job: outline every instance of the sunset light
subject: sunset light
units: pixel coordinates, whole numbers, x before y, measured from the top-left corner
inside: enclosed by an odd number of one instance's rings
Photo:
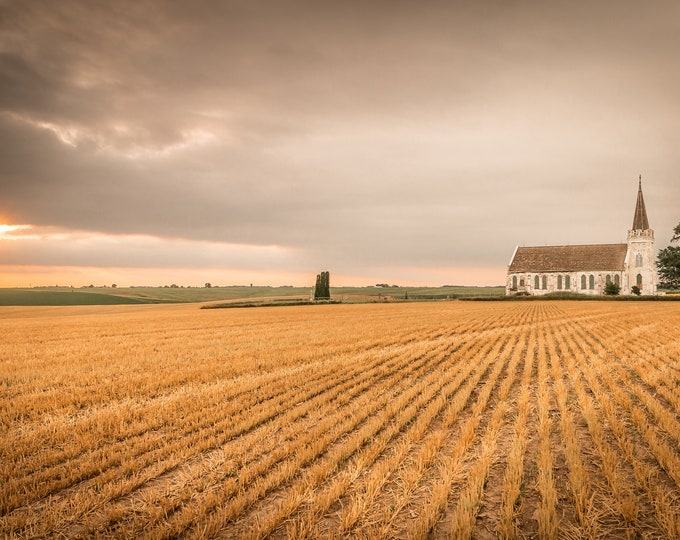
[[[0,236],[2,236],[8,233],[19,230],[28,228],[28,226],[24,225],[16,225],[0,224]]]

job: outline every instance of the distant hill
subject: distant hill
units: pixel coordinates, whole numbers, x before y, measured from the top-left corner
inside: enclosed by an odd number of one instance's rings
[[[56,289],[0,289],[0,306],[57,306],[80,305],[105,305],[128,304],[138,304],[149,303],[142,299],[97,292],[83,292],[79,290],[54,288]]]
[[[279,298],[308,300],[313,287],[228,286],[204,288],[200,287],[145,287],[115,288],[106,287],[80,288],[55,287],[0,289],[0,306],[114,305],[124,304],[181,303],[221,301],[241,301],[251,299],[273,300]],[[504,287],[479,287],[448,286],[440,287],[331,287],[331,295],[333,299],[351,302],[402,300],[440,300],[474,296],[500,296],[504,294]]]

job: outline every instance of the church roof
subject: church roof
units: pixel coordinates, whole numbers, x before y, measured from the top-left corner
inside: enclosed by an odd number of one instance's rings
[[[641,178],[640,176],[639,186],[636,205],[632,230],[645,230],[649,229],[649,224],[646,211],[643,195],[641,187]]]
[[[509,266],[509,272],[554,272],[593,271],[620,271],[624,269],[624,263],[627,251],[627,244],[594,244],[592,245],[553,246],[527,247],[518,247]]]

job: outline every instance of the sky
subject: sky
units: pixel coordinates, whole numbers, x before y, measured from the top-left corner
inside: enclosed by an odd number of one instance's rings
[[[680,2],[414,1],[120,1],[0,1],[0,286],[72,285],[255,284],[313,286],[317,272],[329,270],[332,285],[502,285],[515,246],[624,242],[633,217],[639,174],[658,250],[668,245],[680,211]]]

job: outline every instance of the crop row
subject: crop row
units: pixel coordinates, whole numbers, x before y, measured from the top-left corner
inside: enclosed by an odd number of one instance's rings
[[[680,312],[672,303],[446,303],[436,304],[329,306],[251,310],[208,310],[197,315],[191,306],[105,314],[24,321],[37,347],[14,342],[1,344],[7,361],[0,388],[2,416],[0,446],[0,533],[9,537],[93,537],[147,538],[270,537],[471,538],[490,533],[502,538],[578,536],[583,538],[680,537],[680,346],[676,338]],[[54,376],[57,360],[73,378]],[[15,321],[0,320],[17,337]],[[101,393],[97,389],[96,369],[102,369]]]

